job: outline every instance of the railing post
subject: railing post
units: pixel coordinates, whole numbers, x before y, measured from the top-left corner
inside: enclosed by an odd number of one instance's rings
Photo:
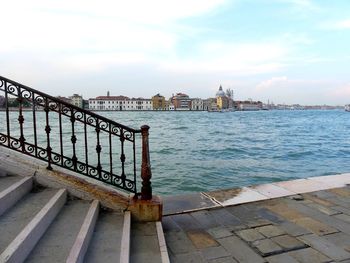
[[[149,132],[148,132],[150,127],[146,125],[141,126],[142,142],[142,157],[141,174],[142,182],[141,195],[141,199],[144,200],[148,200],[152,199],[152,192],[151,181],[150,181],[152,176],[151,172],[151,168],[149,150]]]

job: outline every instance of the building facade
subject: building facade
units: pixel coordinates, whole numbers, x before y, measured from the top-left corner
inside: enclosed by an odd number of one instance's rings
[[[77,94],[73,94],[73,96],[70,96],[69,99],[71,100],[71,104],[72,104],[78,107],[83,108],[83,98],[82,96]]]
[[[159,93],[157,94],[156,95],[152,97],[152,104],[153,110],[166,110],[166,101],[164,96],[161,96]]]
[[[98,97],[89,99],[89,110],[108,110],[117,111],[140,110],[152,110],[152,100],[150,99],[138,98],[131,98],[131,99],[125,96],[100,96]]]
[[[203,111],[204,107],[204,105],[202,104],[204,104],[203,100],[199,98],[194,98],[196,99],[192,99],[191,104],[191,110],[194,111]]]
[[[190,110],[191,108],[191,100],[187,94],[181,93],[177,93],[176,95],[172,96],[171,100],[170,98],[172,104],[174,105],[175,110]]]

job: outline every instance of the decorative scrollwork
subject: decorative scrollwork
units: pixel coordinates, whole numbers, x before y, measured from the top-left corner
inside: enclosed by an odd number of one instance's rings
[[[128,130],[123,129],[123,136],[125,139],[133,142],[134,140],[134,132],[132,132]]]
[[[33,93],[30,91],[23,89],[21,91],[21,97],[27,100],[31,100],[32,98]]]
[[[108,127],[109,127],[109,123],[106,122],[102,120],[100,120],[99,123],[99,128],[102,130],[109,132]]]
[[[88,116],[86,120],[86,123],[91,126],[96,127],[97,120],[96,118],[92,116]]]
[[[3,144],[7,143],[7,141],[8,137],[6,135],[2,134],[0,134],[0,143]]]
[[[24,148],[26,154],[30,154],[34,153],[35,149],[36,148],[32,145],[30,144],[26,144],[25,143]]]
[[[63,163],[63,165],[64,167],[72,170],[74,168],[74,164],[73,160],[66,158]]]
[[[110,174],[110,173],[104,171],[103,173],[102,171],[101,179],[105,182],[110,182],[111,175]]]
[[[80,111],[78,111],[76,110],[73,115],[76,120],[81,121],[83,122],[84,120],[84,113]]]
[[[98,177],[98,169],[94,167],[92,167],[90,166],[88,170],[88,175],[91,177]]]
[[[119,136],[121,135],[121,127],[120,127],[113,125],[111,131],[112,134]]]
[[[72,111],[70,107],[65,105],[62,105],[61,108],[61,113],[66,116],[69,117],[71,117],[71,111]]]
[[[44,99],[41,95],[37,94],[32,95],[34,96],[34,102],[35,104],[43,107],[45,106]]]
[[[18,86],[17,86],[13,84],[9,83],[7,87],[7,92],[18,97]]]
[[[5,89],[5,81],[1,79],[0,80],[0,90],[4,91]]]
[[[47,151],[46,149],[39,149],[38,153],[38,157],[41,159],[46,160],[48,158]]]
[[[61,162],[62,156],[60,154],[56,153],[52,153],[51,158],[52,158],[52,162],[55,164],[60,164]]]
[[[16,139],[12,138],[11,143],[10,141],[10,146],[11,148],[16,150],[20,149],[21,145],[20,141]]]
[[[49,102],[48,100],[48,104],[50,111],[58,111],[60,107],[60,103],[55,101],[50,100]]]

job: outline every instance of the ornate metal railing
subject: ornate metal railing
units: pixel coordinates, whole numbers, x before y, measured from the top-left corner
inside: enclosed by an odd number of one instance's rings
[[[47,162],[47,169],[52,170],[52,165],[56,165],[130,192],[134,193],[136,197],[140,195],[141,199],[148,200],[152,198],[151,175],[148,141],[148,126],[143,126],[138,130],[131,128],[99,115],[71,104],[64,101],[0,76],[0,109],[3,113],[0,117],[0,121],[7,124],[0,127],[0,145]],[[136,155],[137,151],[136,142],[137,137],[142,137],[142,156],[141,175],[142,181],[141,194],[137,190],[137,168]]]

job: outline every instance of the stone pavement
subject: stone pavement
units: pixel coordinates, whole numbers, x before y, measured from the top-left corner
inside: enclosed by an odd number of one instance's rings
[[[350,185],[345,187],[322,190],[314,192],[226,207],[215,207],[197,211],[170,215],[163,217],[163,226],[169,254],[171,262],[201,262],[220,263],[237,262],[248,263],[271,262],[291,263],[300,262],[304,263],[329,262],[350,262]]]

